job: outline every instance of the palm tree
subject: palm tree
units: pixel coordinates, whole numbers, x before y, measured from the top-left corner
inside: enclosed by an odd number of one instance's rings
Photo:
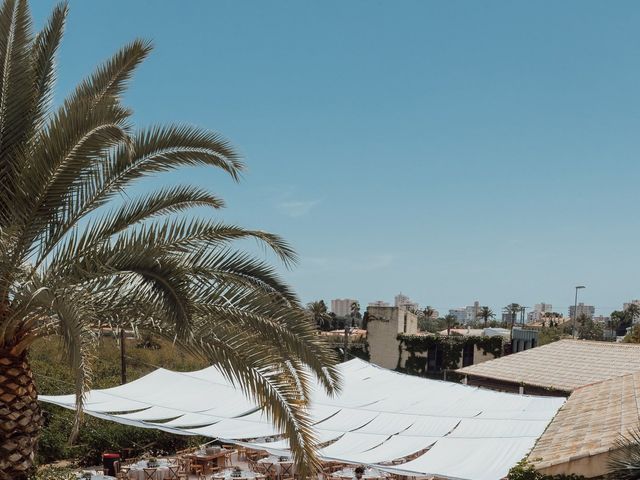
[[[444,317],[447,329],[447,336],[450,336],[450,332],[452,327],[456,325],[457,321],[457,317],[453,314],[449,314]]]
[[[352,327],[356,327],[356,319],[360,319],[361,318],[359,301],[358,303],[357,301],[351,304],[350,309],[350,314],[352,321]]]
[[[608,478],[619,480],[636,480],[640,478],[640,430],[636,428],[626,434],[621,436],[616,442],[615,448],[610,454],[608,461]]]
[[[483,306],[480,311],[478,315],[478,316],[484,320],[484,326],[486,329],[488,321],[488,320],[492,318],[495,318],[495,315],[491,309],[487,306]]]
[[[327,306],[323,300],[307,303],[307,309],[311,317],[313,323],[318,329],[323,330],[327,330],[330,328],[330,324],[331,318],[328,312]]]
[[[504,312],[508,314],[510,318],[511,322],[510,328],[513,329],[517,315],[521,310],[521,306],[516,303],[512,303],[504,307]]]
[[[425,318],[428,319],[432,319],[435,313],[435,309],[434,308],[430,306],[426,306],[423,310],[422,312]]]
[[[635,322],[635,319],[640,317],[640,305],[639,305],[635,303],[630,303],[625,310],[630,320],[631,325]]]
[[[192,216],[176,219],[173,215],[194,207],[221,208],[224,202],[212,193],[190,185],[160,188],[137,197],[130,188],[137,180],[184,166],[199,166],[223,170],[237,181],[244,167],[234,149],[217,134],[188,126],[172,125],[133,130],[130,111],[122,102],[122,95],[135,69],[151,51],[150,43],[137,39],[121,49],[75,89],[59,108],[52,109],[56,56],[67,14],[67,5],[56,6],[42,31],[33,35],[27,0],[5,0],[0,9],[0,332],[0,452],[0,479],[23,480],[32,466],[33,452],[43,422],[27,354],[34,341],[46,335],[57,335],[75,378],[77,412],[74,433],[79,428],[84,396],[91,384],[97,325],[110,323],[114,328],[131,326],[174,341],[176,345],[216,365],[257,403],[289,439],[296,462],[306,470],[316,465],[316,449],[306,405],[312,374],[318,377],[329,393],[339,387],[335,355],[307,321],[296,295],[263,260],[233,248],[234,239],[252,238],[269,247],[287,266],[297,260],[293,249],[277,235]]]

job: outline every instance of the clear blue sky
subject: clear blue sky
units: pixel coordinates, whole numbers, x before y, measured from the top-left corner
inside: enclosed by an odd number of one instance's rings
[[[225,196],[228,206],[219,218],[283,234],[298,250],[302,261],[292,272],[283,272],[304,300],[355,297],[363,303],[378,299],[390,300],[399,291],[442,310],[478,300],[497,309],[512,301],[527,305],[546,300],[563,313],[573,300],[573,285],[588,285],[580,297],[606,314],[628,299],[640,297],[640,28],[640,3],[631,1],[401,1],[111,1],[73,1],[60,61],[59,96],[119,46],[137,36],[154,40],[155,52],[140,70],[127,98],[140,125],[171,121],[197,124],[221,132],[239,148],[250,168],[241,185],[236,185],[219,173],[192,169],[157,180],[164,182],[196,181]],[[39,26],[53,2],[40,0],[32,6]]]

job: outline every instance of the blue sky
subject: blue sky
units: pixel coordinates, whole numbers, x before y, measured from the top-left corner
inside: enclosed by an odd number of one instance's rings
[[[640,165],[640,3],[588,1],[321,1],[113,1],[105,2],[73,1],[60,61],[59,98],[98,63],[135,36],[153,40],[156,49],[137,75],[127,98],[140,125],[169,122],[196,124],[223,133],[242,153],[250,169],[239,186],[218,172],[191,169],[156,180],[165,183],[196,182],[225,196],[228,207],[218,218],[280,233],[294,245],[302,258],[299,266],[284,274],[305,301],[350,296],[364,303],[378,299],[391,300],[398,290],[441,310],[478,301],[498,309],[511,301],[530,306],[544,300],[563,312],[573,300],[573,285],[588,285],[580,297],[605,314],[640,295],[640,224],[638,220]],[[38,1],[31,6],[39,27],[54,2]]]

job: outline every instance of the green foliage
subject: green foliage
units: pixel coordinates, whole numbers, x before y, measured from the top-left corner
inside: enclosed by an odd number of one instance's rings
[[[423,316],[418,318],[418,330],[425,332],[436,333],[446,328],[446,321],[442,318],[430,318]]]
[[[585,478],[584,476],[572,474],[549,475],[545,475],[535,470],[534,466],[526,460],[522,460],[515,466],[511,468],[507,477],[508,480],[581,480]]]
[[[178,436],[156,430],[136,428],[86,416],[74,445],[68,444],[75,412],[48,404],[42,404],[45,425],[40,438],[37,453],[37,463],[42,464],[64,459],[73,461],[81,465],[95,465],[101,463],[101,454],[106,451],[114,451],[136,456],[146,452],[171,452],[204,442],[200,437]],[[30,359],[41,394],[64,394],[73,389],[73,377],[66,365],[60,362],[60,346],[57,338],[49,337],[36,342],[30,352]],[[174,370],[182,371],[199,369],[205,367],[205,363],[177,350],[167,341],[159,340],[160,349],[154,350],[131,348],[127,355],[127,375],[130,380],[138,378],[154,370],[154,365],[163,365]],[[99,343],[96,365],[96,388],[114,387],[120,383],[119,349],[114,337],[102,337]],[[59,469],[41,470],[37,475],[55,475]],[[36,480],[62,479],[66,477],[42,476]],[[135,341],[128,341],[127,345],[135,346]]]
[[[76,480],[77,478],[74,472],[70,469],[62,467],[50,466],[45,466],[37,471],[35,474],[30,477],[30,480]]]
[[[538,345],[541,346],[547,344],[552,343],[561,339],[564,335],[562,329],[559,327],[553,326],[548,327],[542,327],[539,332],[538,341]]]
[[[640,323],[635,325],[634,325],[630,332],[624,337],[623,342],[628,343],[640,343]]]
[[[604,336],[604,331],[603,326],[601,323],[593,321],[591,318],[586,318],[582,319],[578,318],[579,322],[578,329],[578,338],[586,340],[603,340]]]
[[[608,461],[608,478],[618,480],[636,480],[640,478],[640,428],[635,428],[625,435],[621,435],[616,442],[616,447],[612,452]]]
[[[499,336],[490,337],[480,336],[448,336],[410,335],[400,334],[396,337],[399,341],[399,356],[397,369],[409,374],[420,375],[425,374],[426,358],[417,356],[416,354],[424,354],[429,351],[441,351],[443,355],[443,369],[457,369],[465,347],[471,345],[476,347],[486,354],[490,354],[497,358],[503,354],[503,339]],[[403,369],[401,365],[402,351],[407,351],[409,356]]]

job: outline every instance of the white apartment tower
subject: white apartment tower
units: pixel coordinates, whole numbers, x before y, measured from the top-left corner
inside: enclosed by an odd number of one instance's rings
[[[359,301],[355,299],[344,298],[346,299],[335,299],[331,300],[331,310],[336,316],[341,317],[349,317],[351,313],[351,305]]]

